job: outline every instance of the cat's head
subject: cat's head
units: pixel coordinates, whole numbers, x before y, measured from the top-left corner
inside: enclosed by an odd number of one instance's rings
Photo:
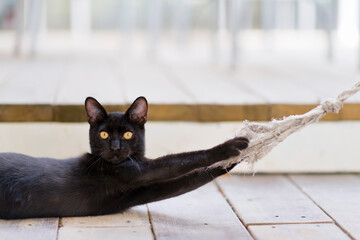
[[[126,112],[113,112],[107,113],[103,106],[95,99],[91,97],[88,97],[85,102],[85,107],[87,114],[87,118],[90,125],[90,141],[91,153],[95,155],[101,156],[109,162],[114,163],[119,163],[130,156],[143,156],[145,151],[144,126],[147,120],[147,115],[148,107],[147,100],[143,97],[137,98],[127,110]]]

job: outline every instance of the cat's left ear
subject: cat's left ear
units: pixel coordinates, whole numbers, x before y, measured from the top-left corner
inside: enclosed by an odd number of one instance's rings
[[[87,113],[87,118],[90,125],[93,126],[97,123],[101,122],[102,121],[107,117],[107,113],[105,109],[103,107],[95,98],[91,97],[87,97],[85,101],[85,109]]]
[[[145,97],[138,97],[132,104],[126,112],[125,115],[126,116],[130,119],[129,120],[134,122],[140,125],[144,125],[146,123],[147,119],[148,105],[147,101]]]

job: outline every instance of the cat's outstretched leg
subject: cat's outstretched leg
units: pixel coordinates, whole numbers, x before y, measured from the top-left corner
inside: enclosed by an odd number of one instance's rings
[[[178,178],[200,168],[207,167],[217,162],[239,155],[240,150],[247,148],[249,142],[248,139],[242,137],[238,137],[207,150],[169,155],[153,160],[145,161],[140,163],[140,170],[137,175],[132,177],[132,185],[140,185],[159,182],[168,181],[172,179]]]
[[[177,196],[196,189],[208,183],[217,177],[226,173],[230,171],[236,164],[234,164],[226,169],[219,167],[211,169],[202,169],[173,180],[162,182],[140,187],[132,191],[129,196],[128,200],[130,205],[129,207],[133,206],[161,200]]]

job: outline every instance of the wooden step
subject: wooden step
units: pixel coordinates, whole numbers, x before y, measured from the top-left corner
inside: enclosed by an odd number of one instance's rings
[[[268,105],[263,104],[253,105],[231,105],[209,104],[149,104],[149,121],[184,121],[207,122],[232,121],[241,121],[245,120],[254,121],[268,121],[272,119],[280,119],[286,116],[306,113],[317,105],[270,104]],[[86,114],[83,105],[62,105],[40,104],[0,104],[0,122],[86,122]],[[360,120],[360,104],[345,104],[339,114],[328,113],[323,119],[328,121],[349,120]],[[118,105],[104,105],[108,111],[125,111],[130,104],[122,104]]]

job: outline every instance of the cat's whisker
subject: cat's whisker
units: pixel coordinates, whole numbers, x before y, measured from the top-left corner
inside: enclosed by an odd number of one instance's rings
[[[92,169],[97,166],[95,165],[99,163],[98,162],[102,160],[102,154],[98,155],[100,156],[95,156],[98,158],[92,162],[94,163],[92,163],[85,169],[88,171],[88,175],[90,174]],[[93,160],[95,157],[94,155],[94,157]]]
[[[134,155],[129,155],[129,158],[134,161],[136,160],[139,161],[139,159]]]
[[[105,163],[105,161],[103,160],[101,162],[100,160],[101,168],[100,166],[101,174],[104,175],[103,170],[104,168],[103,167]],[[102,154],[100,155],[102,159],[103,159],[102,156]]]

